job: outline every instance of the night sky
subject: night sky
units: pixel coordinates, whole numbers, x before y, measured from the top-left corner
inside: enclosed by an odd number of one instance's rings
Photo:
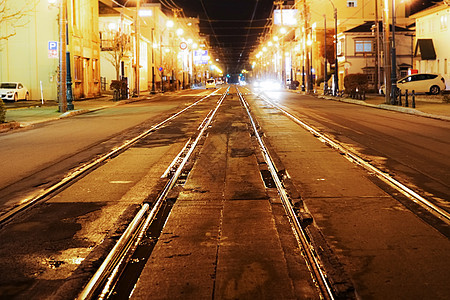
[[[272,13],[273,5],[273,0],[161,0],[162,7],[166,7],[177,6],[182,8],[187,17],[200,17],[200,29],[202,33],[209,35],[209,42],[215,57],[220,59],[220,63],[226,73],[238,73],[245,68],[249,68],[249,57],[255,46],[258,46],[258,37],[264,32],[264,28],[269,24],[268,21]]]

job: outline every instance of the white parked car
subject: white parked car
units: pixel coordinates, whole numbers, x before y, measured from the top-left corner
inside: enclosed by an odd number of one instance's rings
[[[445,89],[445,80],[442,76],[438,74],[424,73],[420,73],[416,74],[412,74],[402,78],[397,81],[397,86],[400,91],[404,94],[406,89],[410,94],[413,90],[417,93],[427,93],[435,95],[439,94],[443,90]],[[382,92],[385,93],[384,84],[382,87]]]
[[[29,100],[29,92],[28,90],[22,83],[18,82],[1,82],[0,85],[0,96],[2,100],[8,100],[17,101],[22,99],[27,100]]]

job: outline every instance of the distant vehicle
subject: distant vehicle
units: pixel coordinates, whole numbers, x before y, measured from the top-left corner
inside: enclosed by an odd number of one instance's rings
[[[223,84],[223,82],[222,78],[218,78],[216,81],[216,84],[219,85]]]
[[[207,79],[206,82],[206,89],[212,88],[215,89],[216,87],[216,83],[214,79]]]
[[[2,100],[10,100],[17,101],[22,99],[27,100],[29,100],[29,92],[28,90],[22,83],[18,82],[3,82],[1,83],[0,84],[0,96]]]
[[[438,74],[424,73],[419,73],[417,74],[412,74],[402,78],[397,81],[397,87],[403,94],[407,90],[410,92],[415,91],[415,93],[427,93],[435,95],[439,94],[443,90],[445,89],[445,80],[442,76]],[[381,87],[383,95],[385,92],[385,87],[384,85]]]

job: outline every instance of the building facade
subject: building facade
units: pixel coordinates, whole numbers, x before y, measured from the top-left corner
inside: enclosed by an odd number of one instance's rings
[[[416,19],[416,40],[414,52],[414,67],[421,73],[437,73],[442,75],[446,82],[446,90],[450,90],[450,44],[449,40],[450,36],[450,6],[443,3],[439,3],[410,17]]]
[[[59,20],[59,1],[39,0],[30,1],[22,0],[8,2],[12,9],[19,9],[27,4],[31,4],[25,17],[26,21],[23,26],[17,28],[15,35],[1,42],[0,47],[0,81],[19,81],[28,87],[31,99],[40,99],[42,95],[45,100],[54,100],[58,99],[59,61],[59,39],[60,35]],[[75,99],[93,97],[100,94],[100,69],[99,62],[100,54],[98,30],[98,0],[72,0],[67,2],[68,49],[70,56],[73,93]],[[5,24],[1,25],[0,32],[6,33],[9,28],[4,28]]]

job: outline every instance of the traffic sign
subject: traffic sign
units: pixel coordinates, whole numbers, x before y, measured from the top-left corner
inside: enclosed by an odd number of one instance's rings
[[[187,49],[187,43],[185,42],[181,42],[180,45],[180,49],[183,50]]]
[[[58,42],[54,41],[49,41],[48,44],[48,57],[51,58],[58,58]]]
[[[158,69],[161,73],[163,71],[163,67],[159,67]]]

